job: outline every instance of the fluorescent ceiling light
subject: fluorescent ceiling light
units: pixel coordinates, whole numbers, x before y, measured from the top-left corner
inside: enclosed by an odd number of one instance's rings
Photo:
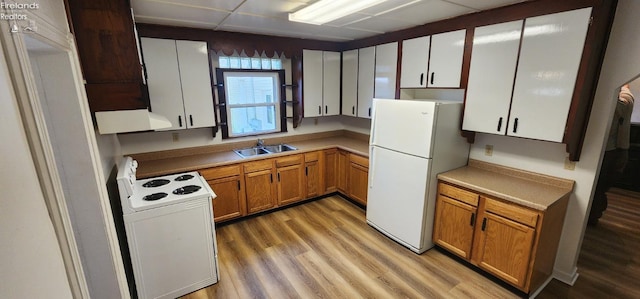
[[[354,13],[386,1],[387,0],[320,0],[294,13],[289,13],[289,20],[292,21],[320,25],[331,21]]]

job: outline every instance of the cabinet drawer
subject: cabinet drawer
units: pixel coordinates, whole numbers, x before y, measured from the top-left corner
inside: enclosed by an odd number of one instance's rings
[[[469,204],[473,206],[478,206],[479,195],[475,193],[462,189],[443,183],[439,183],[438,187],[439,193],[446,196],[463,202]]]
[[[318,161],[320,156],[321,152],[312,152],[308,153],[305,153],[304,156],[304,161],[307,162]]]
[[[267,160],[263,160],[252,162],[248,162],[243,165],[245,173],[249,172],[253,172],[263,170],[272,169],[273,167],[273,160],[269,159],[265,159]]]
[[[292,156],[288,156],[276,159],[276,167],[283,167],[292,165],[301,164],[303,161],[303,155],[290,155]]]
[[[350,154],[350,160],[351,162],[367,168],[369,167],[369,163],[368,158],[367,158],[352,154]]]
[[[240,175],[240,165],[233,165],[231,166],[226,166],[199,170],[199,173],[207,180],[211,180],[238,175]]]
[[[496,214],[531,227],[535,228],[538,220],[538,212],[511,203],[507,203],[489,198],[485,198],[485,210],[494,214]]]

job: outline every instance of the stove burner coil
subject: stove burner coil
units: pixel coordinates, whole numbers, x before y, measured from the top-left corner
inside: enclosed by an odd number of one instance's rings
[[[175,181],[185,181],[193,178],[195,176],[188,174],[184,174],[186,175],[181,175],[175,178]]]
[[[200,186],[192,185],[189,185],[173,190],[172,193],[178,195],[183,195],[193,193],[201,189],[202,187]]]
[[[161,199],[168,196],[168,194],[163,192],[159,192],[161,193],[155,193],[148,195],[144,196],[142,199],[146,201],[153,201]]]
[[[165,185],[170,183],[170,181],[166,179],[154,179],[152,180],[147,182],[142,185],[142,186],[146,188],[157,187]]]

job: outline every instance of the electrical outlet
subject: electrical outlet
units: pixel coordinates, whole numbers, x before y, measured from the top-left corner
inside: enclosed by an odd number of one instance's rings
[[[492,156],[493,150],[493,145],[485,145],[485,155],[488,156]]]
[[[567,158],[566,156],[564,163],[564,169],[571,170],[575,170],[575,166],[576,162],[574,161],[570,161],[568,156]]]
[[[178,142],[179,140],[179,133],[175,132],[173,133],[172,134],[172,141],[174,142]]]

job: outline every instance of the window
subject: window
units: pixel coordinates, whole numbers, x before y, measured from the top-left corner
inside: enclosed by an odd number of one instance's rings
[[[219,89],[219,94],[221,106],[222,134],[223,138],[228,138],[255,135],[278,132],[286,132],[286,117],[283,103],[285,99],[283,83],[284,79],[284,70],[273,70],[229,69],[218,68],[216,72],[217,82],[223,82],[223,88]]]

